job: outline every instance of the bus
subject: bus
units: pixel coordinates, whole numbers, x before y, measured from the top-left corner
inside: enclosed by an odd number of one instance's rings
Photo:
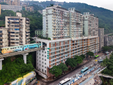
[[[84,67],[81,71],[81,73],[83,73],[88,70],[88,67]]]
[[[65,79],[61,81],[60,81],[59,85],[63,85],[69,82],[70,82],[71,78],[67,78]]]

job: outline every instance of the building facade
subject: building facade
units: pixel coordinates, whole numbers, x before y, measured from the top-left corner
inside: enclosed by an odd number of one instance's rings
[[[4,2],[8,4],[9,5],[20,5],[20,0],[1,0],[1,2]]]
[[[113,34],[108,34],[110,35],[105,35],[104,38],[104,45],[107,46],[113,45]]]
[[[89,30],[90,28],[91,27],[87,28],[83,26],[89,25],[87,24],[89,23],[84,23],[83,18],[84,20],[84,16],[79,12],[74,9],[76,8],[71,8],[67,10],[59,6],[54,6],[52,7],[47,7],[47,8],[43,10],[43,36],[46,37],[51,38],[51,40],[48,40],[36,38],[35,40],[36,42],[40,42],[42,47],[43,47],[43,50],[37,51],[36,54],[36,67],[37,71],[42,77],[47,78],[51,76],[50,72],[49,74],[49,68],[50,70],[53,66],[58,65],[62,62],[65,63],[65,62],[67,58],[72,58],[76,55],[80,55],[85,54],[89,51],[93,51],[91,52],[96,53],[99,51],[99,38],[97,32],[98,34],[98,28],[96,28],[94,29],[92,26],[93,30],[97,30],[92,34],[94,35],[90,35],[92,33],[88,33],[85,31],[84,33],[89,35],[86,36],[83,35],[83,30]],[[94,23],[92,21],[91,25],[93,26]],[[98,26],[98,21],[97,24]],[[97,18],[96,20],[98,20]],[[84,27],[84,29],[82,28]]]
[[[22,6],[12,5],[1,5],[1,9],[4,10],[11,10],[15,12],[17,11],[21,11],[22,10]]]
[[[9,46],[16,46],[20,45],[29,44],[30,42],[30,22],[28,18],[22,17],[22,14],[18,12],[17,11],[16,16],[6,16],[5,19],[5,26],[8,30],[9,42]]]
[[[99,42],[99,50],[100,52],[103,46],[104,48],[104,28],[99,28],[98,30]]]
[[[36,38],[38,36],[43,36],[43,34],[42,30],[38,29],[40,30],[35,30],[35,34]]]
[[[47,8],[43,10],[43,35],[44,37],[48,37],[52,39],[51,40],[59,39],[70,38],[70,37],[75,38],[81,37],[83,32],[82,33],[83,29],[82,31],[83,27],[82,29],[83,25],[83,18],[81,13],[77,11],[75,11],[75,8],[72,8],[68,9],[68,10],[56,5],[52,7],[47,7]]]
[[[84,23],[83,25],[85,26],[83,26],[84,32],[84,36],[97,36],[98,34],[98,18],[93,16],[95,15],[93,14],[88,13],[90,12],[85,12],[83,13],[83,17],[84,21],[83,19]]]
[[[8,45],[8,30],[5,28],[0,28],[0,48],[5,47],[9,46]]]

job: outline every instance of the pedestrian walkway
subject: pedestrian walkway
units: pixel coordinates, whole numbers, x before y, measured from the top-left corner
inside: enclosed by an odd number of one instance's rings
[[[94,75],[93,75],[78,85],[86,85],[86,83],[92,79],[93,79]],[[87,85],[88,85],[88,84],[87,83]],[[91,85],[92,85],[92,84],[91,83]]]
[[[99,76],[103,76],[101,77],[109,78],[113,79],[113,77],[108,75],[100,74],[97,75]]]

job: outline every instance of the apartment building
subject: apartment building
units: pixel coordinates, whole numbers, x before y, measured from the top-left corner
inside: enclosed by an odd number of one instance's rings
[[[99,42],[99,50],[100,52],[103,46],[104,48],[104,28],[99,28],[98,30]]]
[[[68,9],[68,10],[56,5],[52,7],[47,7],[47,8],[43,10],[43,35],[44,37],[48,37],[52,39],[51,40],[59,39],[70,38],[70,37],[74,38],[82,36],[82,33],[83,29],[82,31],[83,23],[82,25],[83,21],[83,18],[81,13],[77,11],[75,11],[75,8],[72,8]]]
[[[38,36],[43,36],[42,30],[40,29],[36,30],[35,29],[35,34],[36,38]]]
[[[84,25],[83,23],[84,27],[83,25],[84,32],[84,36],[98,36],[98,18],[93,16],[95,15],[93,14],[88,13],[90,12],[85,12],[83,13],[83,17],[84,21],[83,19],[84,23],[83,21]]]
[[[18,12],[17,11],[16,16],[6,16],[5,19],[5,26],[8,30],[8,36],[9,42],[9,46],[16,46],[20,45],[29,44],[30,42],[30,23],[28,22],[30,22],[28,18],[22,17],[22,14]]]
[[[4,10],[11,10],[15,12],[20,11],[22,10],[22,6],[12,5],[1,5],[1,9]]]
[[[8,45],[8,30],[5,28],[0,28],[0,48],[3,47],[7,47]]]
[[[68,58],[72,58],[76,55],[80,55],[85,54],[89,51],[96,53],[99,51],[99,39],[98,34],[96,35],[84,36],[83,33],[83,26],[86,26],[82,24],[85,22],[83,21],[84,17],[81,13],[75,10],[75,8],[71,8],[67,10],[59,6],[54,6],[52,7],[47,7],[47,8],[43,10],[43,36],[51,38],[51,40],[48,40],[36,38],[35,41],[41,43],[41,46],[45,49],[36,52],[36,67],[37,71],[42,77],[47,78],[51,76],[50,72],[49,74],[49,68],[50,70],[53,66],[58,65],[62,62],[65,63],[66,59]],[[84,28],[85,30],[88,28]],[[91,26],[93,23],[92,21]]]
[[[109,35],[105,35],[104,38],[104,45],[107,46],[113,45],[113,34],[107,34]]]
[[[8,4],[9,5],[20,5],[20,0],[3,0],[0,2],[4,2]]]

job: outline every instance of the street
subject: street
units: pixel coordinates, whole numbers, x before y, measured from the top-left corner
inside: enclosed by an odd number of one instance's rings
[[[41,85],[58,85],[60,81],[64,80],[65,78],[69,78],[74,76],[79,73],[80,73],[81,69],[85,66],[88,67],[93,64],[93,66],[96,61],[95,60],[105,59],[106,57],[106,55],[102,55],[96,59],[94,59],[85,65],[84,65],[76,70],[72,72],[69,74],[68,74],[65,76],[51,83],[47,83],[47,84],[43,82],[40,81]],[[107,55],[108,56],[111,54]]]

